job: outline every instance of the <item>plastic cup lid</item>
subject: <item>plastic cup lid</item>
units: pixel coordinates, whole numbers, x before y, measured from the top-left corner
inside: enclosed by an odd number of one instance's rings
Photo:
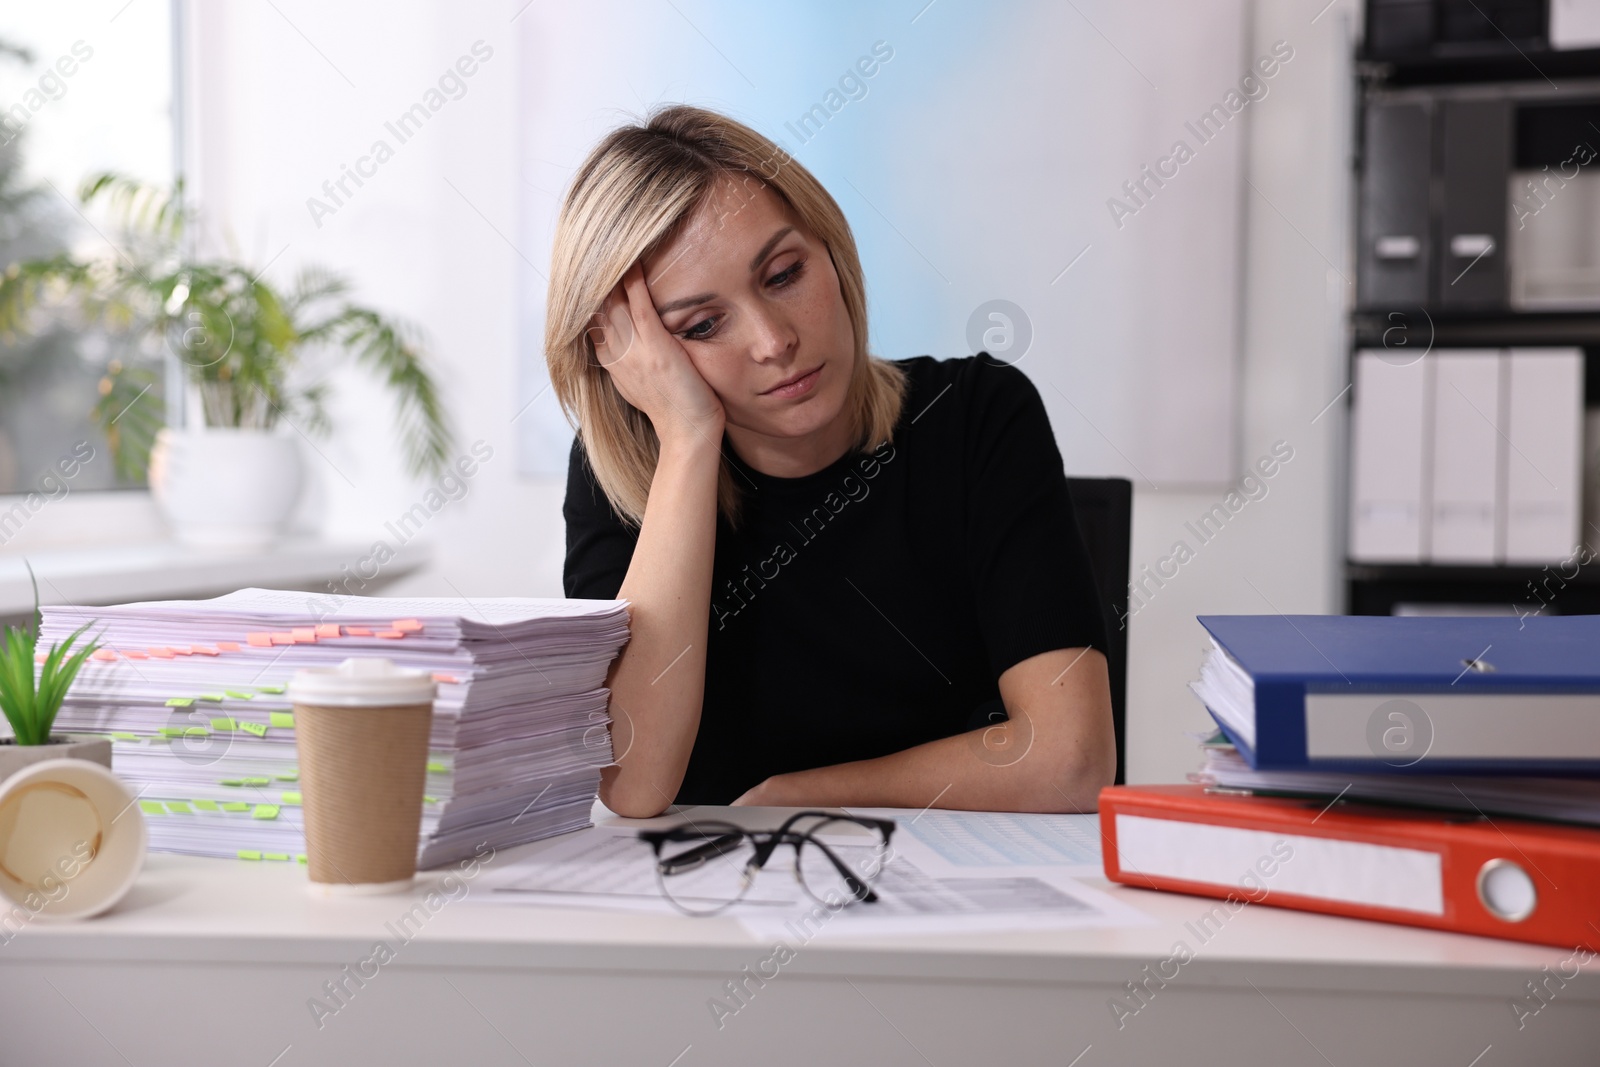
[[[433,703],[437,686],[429,672],[396,667],[392,660],[384,657],[352,657],[333,668],[304,668],[296,671],[287,693],[290,703],[320,706],[363,707],[408,706]]]
[[[70,920],[91,917],[111,907],[129,890],[142,868],[147,845],[147,830],[142,812],[125,785],[103,765],[79,759],[54,759],[32,764],[0,783],[0,895],[8,927],[18,922]]]

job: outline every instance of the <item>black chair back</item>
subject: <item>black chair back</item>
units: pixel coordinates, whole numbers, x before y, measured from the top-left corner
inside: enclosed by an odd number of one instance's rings
[[[1124,478],[1067,478],[1080,531],[1091,563],[1102,606],[1109,647],[1107,653],[1117,757],[1116,784],[1125,784],[1125,712],[1127,665],[1127,631],[1124,618],[1128,605],[1131,546],[1131,481]]]

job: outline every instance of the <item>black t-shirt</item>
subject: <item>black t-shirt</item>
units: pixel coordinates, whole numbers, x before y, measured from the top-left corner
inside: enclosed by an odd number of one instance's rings
[[[704,699],[699,731],[676,803],[724,804],[773,774],[876,757],[1005,719],[997,679],[1012,665],[1044,651],[1078,647],[1107,648],[1101,606],[1075,518],[1060,455],[1039,392],[1022,371],[982,354],[943,362],[924,355],[903,361],[910,385],[892,441],[871,452],[851,452],[822,471],[800,478],[772,478],[745,465],[725,437],[722,452],[742,472],[743,509],[737,534],[718,516]],[[574,440],[564,509],[567,531],[564,589],[568,597],[612,599],[625,577],[638,536],[617,518],[592,475],[581,442]]]

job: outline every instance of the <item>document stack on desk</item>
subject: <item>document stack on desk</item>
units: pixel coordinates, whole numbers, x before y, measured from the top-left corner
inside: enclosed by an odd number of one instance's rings
[[[291,860],[304,852],[293,713],[285,692],[296,669],[336,665],[351,656],[383,656],[403,667],[428,670],[437,684],[418,863],[426,869],[467,856],[486,843],[499,848],[588,826],[602,766],[611,761],[604,676],[629,634],[625,601],[335,597],[250,588],[213,600],[152,602],[105,607],[44,607],[41,640],[57,641],[88,620],[103,646],[79,673],[56,721],[61,731],[102,733],[113,738],[113,769],[133,787],[148,818],[152,849],[252,859]]]
[[[1600,873],[1600,616],[1514,618],[1298,616],[1201,616],[1214,641],[1193,688],[1220,727],[1194,785],[1108,789],[1101,800],[1108,878],[1135,884],[1549,944],[1600,946],[1594,889]]]

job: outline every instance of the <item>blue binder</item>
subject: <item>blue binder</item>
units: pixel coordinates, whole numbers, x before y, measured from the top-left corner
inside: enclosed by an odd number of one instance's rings
[[[1234,709],[1231,725],[1208,700],[1208,710],[1254,769],[1313,769],[1358,772],[1600,775],[1600,616],[1428,617],[1265,615],[1261,616],[1199,616],[1200,623],[1254,682],[1253,739],[1246,710]]]

